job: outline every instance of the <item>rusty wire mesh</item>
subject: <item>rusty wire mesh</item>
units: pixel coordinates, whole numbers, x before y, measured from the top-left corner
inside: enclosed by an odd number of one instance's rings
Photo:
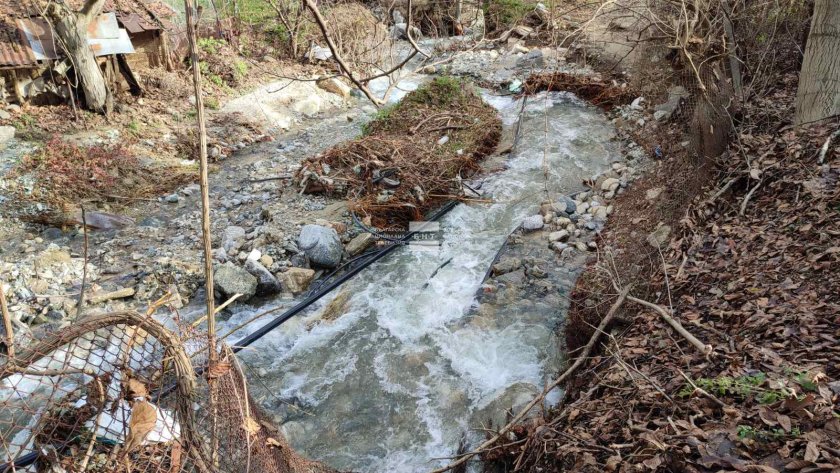
[[[31,347],[22,350],[0,367],[0,462],[4,471],[45,471],[144,472],[201,470],[200,445],[194,441],[196,430],[191,402],[195,387],[195,375],[180,338],[148,316],[131,311],[91,316]],[[171,396],[159,397],[164,392],[172,392]]]

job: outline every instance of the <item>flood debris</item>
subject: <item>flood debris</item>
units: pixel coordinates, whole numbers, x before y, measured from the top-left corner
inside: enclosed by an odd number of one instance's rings
[[[533,74],[524,82],[523,91],[529,95],[544,91],[568,91],[597,106],[608,109],[612,107],[630,103],[635,98],[628,88],[619,86],[588,76],[571,74],[560,72]]]
[[[501,135],[501,123],[492,107],[484,103],[472,86],[458,79],[440,77],[406,96],[401,103],[381,110],[375,119],[366,125],[364,135],[355,140],[336,146],[308,160],[295,176],[303,192],[347,196],[350,210],[362,216],[371,218],[374,224],[404,224],[413,219],[420,219],[424,212],[448,200],[464,198],[460,180],[474,173],[480,160],[494,151]]]

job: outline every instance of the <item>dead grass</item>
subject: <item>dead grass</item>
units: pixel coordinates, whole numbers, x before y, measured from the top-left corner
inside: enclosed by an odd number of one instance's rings
[[[124,142],[111,145],[84,146],[68,142],[55,135],[37,151],[24,157],[11,172],[16,202],[4,209],[4,213],[16,213],[19,218],[46,223],[60,223],[66,210],[87,202],[128,202],[135,199],[156,197],[196,180],[197,172],[189,167],[160,165],[144,165],[129,149],[130,144]]]
[[[494,151],[501,135],[501,123],[492,107],[484,103],[469,84],[457,79],[441,77],[411,93],[395,106],[383,109],[365,128],[365,136],[330,149],[310,159],[298,173],[298,178],[308,192],[324,192],[348,197],[350,209],[373,220],[377,224],[402,225],[413,219],[420,219],[424,212],[448,200],[461,198],[462,192],[458,179],[467,177],[477,170],[477,162]]]

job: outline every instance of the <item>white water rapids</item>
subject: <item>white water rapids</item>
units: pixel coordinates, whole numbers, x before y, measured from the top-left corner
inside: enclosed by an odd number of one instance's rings
[[[525,383],[540,387],[555,374],[558,349],[556,329],[564,316],[565,305],[545,302],[562,300],[570,288],[563,287],[545,301],[511,301],[508,310],[474,311],[476,295],[495,254],[508,235],[528,215],[535,213],[544,197],[544,169],[548,169],[548,188],[554,196],[579,190],[581,180],[604,171],[617,156],[612,142],[613,130],[601,112],[565,93],[545,93],[530,97],[522,117],[521,137],[504,170],[486,177],[482,190],[494,204],[458,205],[442,219],[443,241],[441,248],[402,247],[357,275],[302,316],[295,317],[241,353],[255,395],[280,424],[294,447],[303,454],[337,468],[363,472],[428,471],[447,462],[438,458],[454,455],[463,432],[469,431],[472,442],[483,435],[472,430],[481,425],[480,412],[511,387]],[[348,311],[335,321],[310,326],[324,306],[341,291],[349,292]],[[499,110],[505,127],[516,127],[522,103],[511,98],[485,95],[485,99]],[[266,307],[238,312],[219,329],[222,334]]]

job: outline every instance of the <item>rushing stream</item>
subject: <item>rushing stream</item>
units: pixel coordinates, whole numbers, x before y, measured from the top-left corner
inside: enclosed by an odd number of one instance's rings
[[[292,443],[301,453],[340,469],[377,472],[427,471],[445,461],[432,459],[453,455],[463,432],[470,431],[472,441],[479,437],[470,429],[481,426],[476,414],[514,385],[526,383],[539,387],[556,372],[558,347],[555,331],[563,316],[563,309],[542,304],[520,305],[524,310],[499,310],[478,316],[474,310],[476,296],[488,267],[509,233],[538,208],[544,196],[544,169],[549,169],[548,186],[553,195],[578,191],[581,180],[607,169],[616,156],[612,142],[613,130],[601,112],[562,92],[530,96],[522,117],[521,136],[507,163],[507,169],[487,176],[481,189],[494,204],[458,205],[441,220],[443,241],[439,248],[402,247],[367,269],[322,300],[306,314],[289,321],[241,353],[250,375],[253,392],[269,413],[274,414]],[[506,128],[517,126],[522,101],[487,94],[484,98],[499,110]],[[342,290],[349,294],[347,309],[336,321],[313,324],[321,310]],[[232,328],[253,315],[259,308],[236,313],[225,324]],[[569,288],[565,286],[557,297],[561,300]]]

